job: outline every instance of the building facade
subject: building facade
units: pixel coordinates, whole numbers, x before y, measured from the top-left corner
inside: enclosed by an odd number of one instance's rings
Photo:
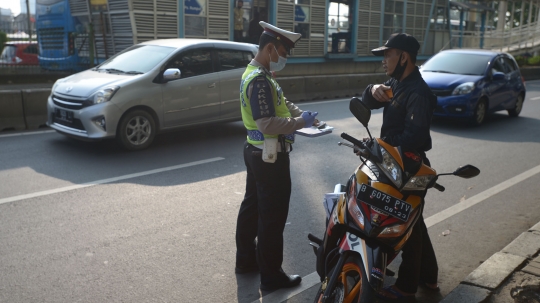
[[[540,0],[506,1],[475,1],[471,4],[466,1],[430,0],[243,0],[243,42],[256,43],[261,31],[258,22],[264,20],[284,29],[301,33],[302,37],[288,62],[331,62],[337,60],[369,61],[374,59],[370,50],[383,44],[392,33],[405,32],[414,35],[421,44],[421,55],[429,56],[443,49],[459,46],[464,47],[482,48],[489,37],[497,30],[495,24],[500,17],[521,9],[522,23],[537,24]],[[81,19],[81,24],[93,23],[98,56],[109,56],[137,43],[155,39],[179,38],[196,38],[234,40],[234,9],[237,0],[69,0],[72,15]],[[92,3],[100,3],[100,10],[92,9]]]

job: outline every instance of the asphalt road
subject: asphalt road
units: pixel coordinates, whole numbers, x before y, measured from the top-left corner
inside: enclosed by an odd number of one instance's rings
[[[307,233],[323,234],[325,217],[322,201],[324,193],[331,192],[336,183],[345,183],[359,162],[350,149],[337,145],[341,131],[360,138],[367,136],[365,130],[348,111],[348,100],[329,100],[297,104],[303,109],[318,111],[322,120],[335,127],[333,134],[315,138],[298,137],[291,155],[293,187],[289,217],[285,232],[284,271],[305,277],[300,288],[260,295],[258,288],[258,274],[237,277],[234,273],[236,216],[243,196],[245,176],[242,152],[245,131],[241,122],[159,135],[151,149],[139,152],[125,152],[112,142],[87,143],[75,141],[51,131],[0,133],[0,302],[234,302],[251,303],[264,295],[261,302],[279,302],[283,297],[290,302],[311,302],[317,286],[314,271],[315,257],[308,244]],[[439,182],[447,188],[445,192],[430,191],[424,217],[431,218],[429,230],[439,260],[441,295],[436,297],[419,294],[419,302],[437,302],[482,262],[540,220],[540,173],[522,174],[537,171],[540,164],[540,81],[530,81],[523,111],[519,118],[509,118],[505,111],[492,115],[483,127],[472,128],[456,122],[435,121],[432,128],[434,148],[427,154],[437,172],[450,172],[461,165],[470,163],[482,169],[481,175],[473,179],[441,178]],[[383,115],[379,110],[372,115],[370,131],[378,135]],[[456,205],[469,205],[472,200],[477,203],[464,210],[451,212],[441,220],[439,213]]]

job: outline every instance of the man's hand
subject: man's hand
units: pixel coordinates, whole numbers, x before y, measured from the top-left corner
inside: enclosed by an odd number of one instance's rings
[[[391,87],[381,84],[379,85],[373,85],[372,89],[371,90],[372,95],[377,101],[382,102],[388,102],[392,99],[387,95],[390,93],[391,96],[391,92]],[[388,92],[386,91],[390,91],[390,92]]]
[[[318,113],[316,112],[304,111],[301,115],[305,122],[305,124],[304,128],[308,128],[312,126],[316,117]]]

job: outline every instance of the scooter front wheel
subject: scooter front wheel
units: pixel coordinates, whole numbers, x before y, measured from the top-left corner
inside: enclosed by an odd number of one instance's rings
[[[329,298],[325,301],[323,301],[324,289],[320,288],[317,293],[314,303],[356,303],[373,302],[374,298],[374,292],[367,279],[361,258],[357,254],[353,254],[348,256],[342,268],[336,270],[340,270],[337,282],[334,287]],[[328,278],[336,269],[335,267],[328,272]]]

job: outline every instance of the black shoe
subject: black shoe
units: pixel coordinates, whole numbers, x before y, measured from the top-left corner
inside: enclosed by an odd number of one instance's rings
[[[241,265],[237,265],[235,268],[235,273],[238,274],[243,274],[255,272],[259,271],[259,268],[257,263],[253,263],[255,264]]]
[[[296,275],[285,275],[284,273],[284,275],[277,279],[264,283],[261,282],[260,287],[261,290],[268,291],[276,290],[280,288],[289,288],[294,287],[300,284],[302,279],[300,276]]]

